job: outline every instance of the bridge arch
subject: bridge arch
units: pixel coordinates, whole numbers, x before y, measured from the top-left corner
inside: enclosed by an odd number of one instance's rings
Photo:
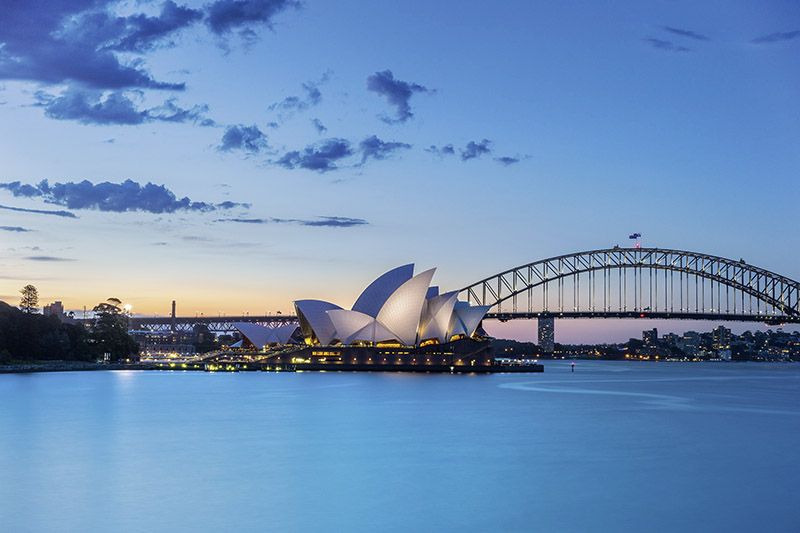
[[[697,252],[656,248],[629,248],[615,247],[568,254],[532,262],[486,278],[462,289],[460,293],[461,298],[477,305],[491,305],[490,317],[502,319],[530,318],[546,315],[573,317],[695,318],[702,319],[760,321],[771,323],[800,323],[800,282],[745,262]]]

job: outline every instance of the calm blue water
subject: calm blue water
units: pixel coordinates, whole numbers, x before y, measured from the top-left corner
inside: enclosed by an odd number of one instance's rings
[[[578,363],[573,375],[567,363],[547,362],[545,375],[469,376],[336,373],[229,373],[89,372],[0,376],[0,531],[608,531],[799,531],[800,523],[800,365],[716,364]]]

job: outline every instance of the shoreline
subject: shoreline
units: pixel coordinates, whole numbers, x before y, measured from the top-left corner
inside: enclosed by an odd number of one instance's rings
[[[156,370],[157,366],[145,363],[103,363],[80,361],[39,361],[35,362],[7,364],[0,365],[0,374],[13,374],[26,373],[49,372],[90,371],[115,370]]]

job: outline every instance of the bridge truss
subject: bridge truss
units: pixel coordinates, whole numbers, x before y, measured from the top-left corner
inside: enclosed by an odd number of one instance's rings
[[[234,324],[238,322],[245,322],[258,324],[270,327],[275,327],[292,323],[299,323],[296,316],[290,315],[276,315],[254,316],[247,315],[243,316],[207,317],[203,316],[191,317],[131,317],[129,324],[131,330],[147,331],[155,333],[188,333],[193,332],[196,325],[206,326],[212,333],[229,333],[235,331]]]
[[[461,290],[460,297],[474,305],[492,305],[488,318],[504,320],[549,316],[577,318],[605,317],[702,319],[764,322],[772,324],[800,323],[800,283],[784,276],[738,261],[701,253],[657,248],[627,248],[616,247],[557,256],[523,265],[484,279]]]

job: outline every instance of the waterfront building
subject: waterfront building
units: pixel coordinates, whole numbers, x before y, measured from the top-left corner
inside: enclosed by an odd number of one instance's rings
[[[731,341],[731,330],[721,325],[712,331],[713,348],[717,350],[724,350],[729,348]]]
[[[656,327],[650,330],[646,330],[642,332],[642,340],[646,346],[653,346],[657,343],[658,339],[658,332]]]
[[[466,302],[457,301],[457,290],[440,294],[438,286],[430,286],[435,270],[431,269],[414,276],[414,264],[408,264],[393,269],[383,274],[366,287],[349,310],[332,303],[319,300],[299,300],[294,303],[300,326],[300,331],[304,344],[311,346],[342,345],[347,346],[380,346],[419,347],[435,344],[442,344],[473,337],[490,306],[472,306]]]
[[[537,321],[538,337],[538,341],[540,352],[544,354],[553,354],[555,347],[554,317],[550,316],[546,316],[544,317],[539,317]]]

